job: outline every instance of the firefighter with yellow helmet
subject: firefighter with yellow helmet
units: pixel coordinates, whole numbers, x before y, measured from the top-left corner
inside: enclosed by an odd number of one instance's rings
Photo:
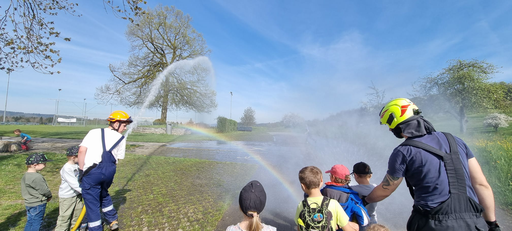
[[[100,128],[90,130],[83,140],[79,147],[78,157],[80,176],[80,185],[82,189],[82,195],[86,209],[86,216],[88,223],[88,230],[93,231],[98,231],[103,230],[101,211],[108,224],[110,229],[114,230],[118,229],[118,217],[108,190],[112,183],[116,170],[116,166],[119,159],[124,159],[125,155],[126,139],[122,134],[126,129],[129,124],[133,122],[130,116],[124,111],[113,111],[107,119],[109,122],[108,129]]]
[[[374,189],[368,196],[363,198],[364,203],[372,203],[380,201],[391,195],[405,178],[408,188],[414,200],[413,210],[407,224],[407,231],[456,230],[480,230],[499,231],[500,229],[496,222],[494,197],[493,192],[484,175],[474,155],[465,143],[461,139],[450,134],[436,131],[431,123],[420,115],[421,111],[413,102],[405,98],[398,98],[387,103],[379,114],[381,124],[388,126],[390,131],[398,138],[405,138],[404,142],[394,149],[388,161],[388,171],[381,184]]]

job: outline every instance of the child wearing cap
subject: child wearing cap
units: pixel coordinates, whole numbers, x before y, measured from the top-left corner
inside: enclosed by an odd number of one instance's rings
[[[300,218],[301,213],[304,208],[304,202],[308,203],[309,207],[313,204],[320,205],[323,203],[324,196],[320,190],[323,184],[323,179],[321,170],[317,167],[313,166],[309,166],[302,168],[299,172],[299,180],[301,184],[301,188],[308,197],[304,201],[300,202],[297,208],[295,216],[295,221],[298,226],[298,230],[303,230],[305,225],[305,221]],[[329,199],[327,209],[331,213],[332,217],[331,222],[331,226],[333,230],[337,230],[342,229],[343,231],[347,231],[358,230],[358,225],[353,222],[349,222],[349,218],[345,212],[342,207],[337,201],[333,199]]]
[[[21,180],[21,193],[24,199],[27,212],[27,221],[24,231],[39,231],[40,227],[41,226],[46,208],[46,204],[51,200],[52,194],[43,176],[38,172],[45,168],[47,162],[51,161],[42,153],[36,153],[28,156],[26,160],[27,172],[23,176]]]
[[[240,208],[244,215],[243,221],[235,225],[227,227],[226,231],[274,231],[277,229],[275,227],[261,223],[259,215],[263,210],[265,206],[266,200],[266,193],[263,187],[259,181],[253,180],[243,187],[240,193],[239,198],[239,204]]]
[[[346,166],[340,164],[335,165],[329,170],[324,173],[330,173],[330,182],[325,182],[326,185],[321,191],[324,196],[337,200],[342,206],[347,215],[351,220],[355,220],[358,224],[360,229],[368,225],[370,219],[368,213],[361,200],[358,193],[350,188],[349,184],[351,180],[350,176],[350,172]]]
[[[370,184],[370,180],[372,176],[372,172],[370,167],[367,163],[363,162],[359,162],[354,165],[352,174],[354,175],[354,178],[358,184],[350,187],[359,193],[360,197],[366,196],[371,193],[376,186],[375,184]],[[377,224],[377,215],[376,213],[377,203],[371,203],[365,206],[370,216],[370,224]]]
[[[79,171],[78,170],[78,154],[79,146],[73,146],[67,149],[66,153],[68,161],[65,163],[60,172],[61,176],[61,184],[59,188],[59,214],[55,231],[67,231],[75,225],[79,216],[83,206],[81,195],[81,189],[78,180]]]

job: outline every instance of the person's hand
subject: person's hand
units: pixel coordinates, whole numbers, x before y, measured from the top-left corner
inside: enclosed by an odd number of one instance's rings
[[[365,207],[369,204],[366,200],[366,197],[368,196],[362,196],[362,200],[363,204]]]
[[[496,221],[497,220],[490,222],[491,221],[486,221],[487,224],[489,229],[487,230],[492,231],[501,231],[500,227]]]

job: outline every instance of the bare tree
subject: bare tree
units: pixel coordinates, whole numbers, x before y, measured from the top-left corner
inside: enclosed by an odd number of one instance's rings
[[[110,65],[110,69],[113,76],[108,83],[97,89],[95,96],[100,102],[107,103],[113,99],[123,105],[134,107],[140,106],[149,95],[151,85],[156,78],[161,73],[169,66],[179,61],[188,60],[209,54],[206,43],[201,34],[196,31],[190,24],[192,18],[174,7],[163,6],[159,5],[154,9],[148,9],[143,15],[139,15],[133,23],[129,25],[126,34],[127,38],[131,44],[131,54],[127,62],[116,65]],[[156,97],[148,107],[161,109],[161,120],[166,121],[168,109],[181,110],[191,110],[202,113],[209,112],[216,107],[215,97],[216,93],[210,87],[208,83],[209,68],[199,63],[194,63],[191,68],[177,68],[165,75]]]
[[[372,85],[368,87],[371,89],[371,92],[366,94],[367,96],[367,101],[362,102],[363,108],[370,111],[380,110],[384,103],[385,91],[386,90],[381,90],[376,87],[372,81],[371,83]]]

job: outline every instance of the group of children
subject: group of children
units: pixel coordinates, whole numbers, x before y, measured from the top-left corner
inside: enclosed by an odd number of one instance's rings
[[[21,190],[25,203],[27,214],[27,221],[24,231],[38,231],[42,223],[47,204],[52,198],[52,194],[47,184],[45,179],[38,171],[44,169],[47,162],[51,161],[42,152],[29,155],[26,160],[27,171],[22,178],[21,183]],[[60,172],[62,181],[59,190],[59,214],[55,231],[67,231],[74,227],[82,210],[83,206],[81,195],[81,190],[78,179],[79,174],[78,169],[78,154],[79,146],[73,146],[67,149],[66,153],[68,161],[65,163]],[[85,224],[79,229],[85,229]]]
[[[342,164],[335,165],[329,170],[325,172],[329,174],[330,181],[325,183],[326,187],[321,188],[324,183],[321,170],[314,166],[308,166],[301,169],[299,173],[299,180],[306,197],[298,206],[294,217],[299,230],[309,230],[313,229],[322,230],[327,227],[328,230],[347,230],[385,231],[389,229],[377,223],[376,211],[377,203],[371,203],[364,206],[359,197],[367,196],[376,185],[370,183],[372,172],[370,166],[362,161],[353,166],[352,173]],[[27,212],[27,221],[25,230],[39,230],[42,223],[47,203],[52,199],[52,194],[44,178],[38,171],[43,170],[49,161],[43,153],[31,154],[26,160],[27,170],[21,181],[21,189]],[[79,146],[74,146],[67,149],[66,153],[68,161],[64,165],[60,172],[62,181],[59,190],[59,215],[55,231],[66,231],[75,226],[83,206],[79,181],[78,156]],[[261,223],[259,216],[265,206],[266,194],[260,182],[256,181],[251,181],[241,190],[239,198],[240,208],[244,214],[244,220],[236,225],[228,226],[227,231],[245,230],[276,231],[274,227]],[[351,179],[350,175],[353,175],[358,185],[349,186]]]
[[[309,166],[302,168],[299,172],[299,179],[306,198],[298,205],[294,219],[300,230],[326,230],[341,230],[345,231],[350,230],[388,230],[387,228],[377,223],[377,219],[376,210],[377,204],[373,203],[365,205],[361,198],[368,195],[376,185],[370,184],[370,180],[372,173],[370,166],[362,161],[354,165],[352,173],[343,165],[339,164],[335,165],[329,170],[324,173],[329,173],[329,181],[325,183],[325,187],[321,188],[324,183],[321,170],[317,167],[313,166]],[[359,185],[349,186],[351,179],[351,174]]]
[[[330,173],[330,181],[325,183],[326,186],[322,188],[323,183],[322,171],[318,168],[314,166],[308,166],[301,169],[299,173],[299,179],[306,198],[298,205],[294,219],[299,231],[312,230],[332,231],[337,230],[350,231],[354,230],[371,231],[389,231],[389,229],[383,225],[377,223],[377,218],[376,211],[377,203],[372,203],[364,205],[360,198],[368,195],[376,185],[370,184],[370,180],[372,173],[370,166],[362,161],[353,166],[352,174],[344,165],[339,164],[334,166],[329,170],[324,173]],[[275,227],[261,223],[260,215],[265,206],[266,198],[266,194],[264,189],[260,182],[253,180],[246,185],[240,192],[239,199],[239,205],[244,217],[240,223],[227,227],[226,231],[276,231]],[[349,186],[351,179],[350,175],[353,175],[358,185]]]

